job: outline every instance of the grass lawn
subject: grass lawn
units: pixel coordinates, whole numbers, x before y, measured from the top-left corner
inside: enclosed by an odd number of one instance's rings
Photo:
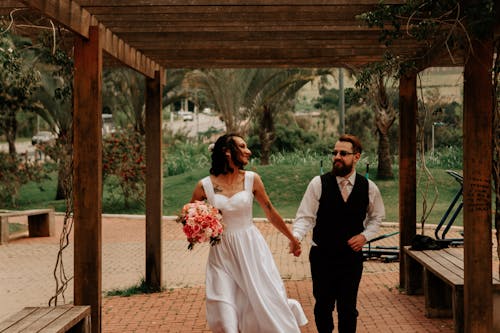
[[[246,169],[258,172],[263,180],[271,200],[282,216],[286,218],[293,218],[295,214],[303,194],[310,180],[319,173],[319,166],[314,161],[295,164],[284,164],[264,166],[256,165],[250,165]],[[197,181],[208,174],[208,169],[199,169],[178,175],[165,177],[163,181],[164,209],[164,215],[176,215],[184,204],[190,200],[192,192]],[[45,181],[40,184],[30,183],[22,187],[17,201],[18,209],[53,207],[58,211],[64,211],[65,204],[63,200],[55,201],[56,179],[54,174],[51,179]],[[459,183],[442,169],[432,169],[439,195],[434,208],[428,220],[429,223],[438,223],[460,187]],[[369,173],[371,178],[377,184],[382,194],[386,209],[386,222],[398,222],[398,198],[399,194],[397,170],[393,180],[375,180],[375,169]],[[144,214],[144,208],[139,205],[125,209],[120,195],[116,195],[116,189],[112,193],[105,184],[103,196],[103,213]],[[422,215],[423,207],[422,193],[427,186],[425,182],[421,181],[418,186],[417,201],[417,220]],[[429,207],[434,199],[433,186],[428,186],[427,195],[427,204]],[[254,217],[264,217],[263,213],[259,206],[254,204]],[[456,222],[457,226],[462,224],[462,218],[461,213]],[[329,170],[331,165],[325,165],[325,170]],[[364,173],[363,169],[358,171]]]

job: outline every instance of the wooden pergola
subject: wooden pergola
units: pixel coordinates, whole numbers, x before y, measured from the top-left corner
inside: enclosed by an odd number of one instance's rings
[[[38,18],[43,17],[70,31],[74,50],[74,229],[74,301],[76,305],[92,305],[92,332],[101,332],[101,225],[102,185],[101,80],[103,66],[127,66],[146,76],[146,139],[147,161],[146,198],[146,281],[152,288],[160,288],[162,279],[161,241],[162,197],[161,122],[162,86],[168,79],[165,75],[166,68],[305,67],[352,67],[382,60],[385,50],[401,56],[422,56],[421,70],[434,66],[456,66],[442,49],[423,54],[423,45],[409,39],[399,40],[389,48],[379,42],[380,30],[363,25],[355,16],[374,9],[379,0],[217,0],[0,0],[0,14],[16,16],[20,13]],[[470,40],[474,51],[468,59],[459,58],[464,69],[464,162],[464,197],[465,332],[491,333],[493,320],[491,219],[492,129],[493,108],[490,70],[493,57],[493,37],[499,35],[498,19],[494,30],[485,40]],[[416,233],[416,164],[417,72],[400,78],[400,109],[399,204],[400,248],[409,244]],[[398,5],[405,1],[389,0],[385,4]],[[400,286],[405,287],[405,276],[400,272]],[[476,0],[463,0],[464,4],[473,4]],[[404,266],[404,257],[400,256],[400,268]]]

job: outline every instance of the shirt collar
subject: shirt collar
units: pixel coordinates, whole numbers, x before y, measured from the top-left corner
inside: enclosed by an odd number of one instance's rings
[[[337,183],[340,185],[343,179],[348,179],[350,184],[353,185],[356,177],[356,172],[354,172],[347,178],[336,176]]]

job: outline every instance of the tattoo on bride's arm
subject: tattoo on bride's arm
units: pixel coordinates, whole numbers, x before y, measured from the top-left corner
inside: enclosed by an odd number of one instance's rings
[[[270,201],[267,201],[265,204],[266,208],[270,210],[272,209],[272,205]]]

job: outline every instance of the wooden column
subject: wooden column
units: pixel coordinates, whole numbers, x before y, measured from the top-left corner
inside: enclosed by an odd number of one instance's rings
[[[400,287],[406,288],[407,283],[405,280],[405,265],[403,251],[403,247],[411,244],[412,239],[416,234],[416,131],[417,105],[416,74],[400,77],[399,92],[399,114],[400,118],[399,147],[399,205],[400,253]]]
[[[101,232],[102,192],[102,155],[101,100],[102,53],[98,27],[90,27],[88,40],[76,36],[74,44],[74,82],[73,149],[74,153],[73,162],[74,244],[74,305],[91,305],[91,324],[93,333],[101,332],[101,283],[102,249]]]
[[[161,290],[162,282],[162,240],[161,236],[163,199],[162,149],[162,72],[156,70],[154,79],[146,78],[146,278],[146,284],[153,290]]]
[[[492,79],[491,72],[493,61],[493,41],[484,41],[472,40],[472,51],[465,65],[464,72],[464,108],[463,112],[464,154],[463,168],[464,182],[463,198],[464,202],[463,210],[464,226],[464,277],[465,333],[485,333],[492,332],[493,312],[492,285],[492,222],[491,203],[492,189],[491,185],[492,165],[492,128],[493,106]]]

